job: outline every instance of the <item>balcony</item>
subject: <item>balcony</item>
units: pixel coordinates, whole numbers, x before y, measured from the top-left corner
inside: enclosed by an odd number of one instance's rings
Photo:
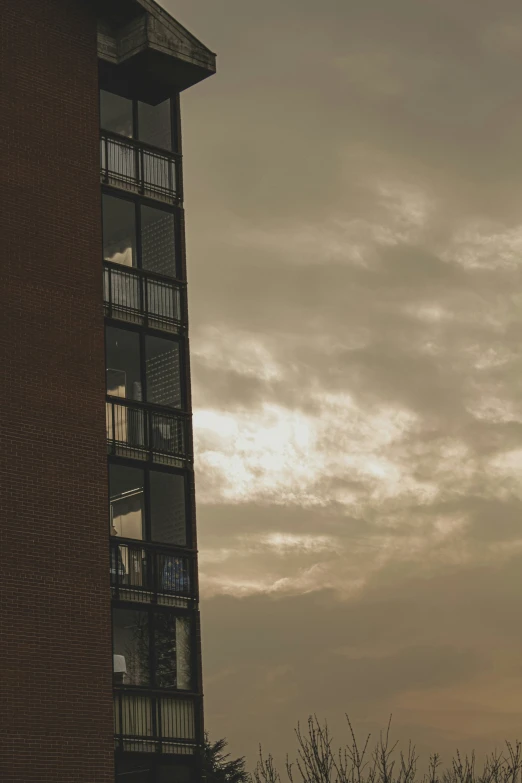
[[[192,463],[192,441],[189,415],[178,411],[167,412],[163,409],[158,410],[142,403],[132,402],[119,398],[108,398],[106,402],[106,434],[109,454],[177,467],[189,467]]]
[[[104,261],[104,310],[107,317],[141,325],[146,327],[178,334],[187,324],[186,287],[183,283],[134,268],[125,267]]]
[[[126,689],[114,691],[114,728],[116,749],[123,751],[192,755],[198,746],[196,726],[197,722],[198,702],[192,697],[176,697],[154,694],[143,694]]]
[[[173,553],[144,542],[124,542],[112,537],[110,567],[112,596],[115,600],[151,603],[182,608],[189,608],[196,602],[195,556],[185,553]]]
[[[168,203],[178,203],[182,201],[181,184],[180,156],[174,153],[163,151],[140,142],[102,130],[100,142],[101,174],[101,183]]]

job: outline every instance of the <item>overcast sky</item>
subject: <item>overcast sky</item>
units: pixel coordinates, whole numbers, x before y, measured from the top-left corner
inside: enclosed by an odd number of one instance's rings
[[[416,741],[420,751],[485,748],[522,734],[522,5],[508,0],[164,0],[162,5],[218,55],[218,74],[184,94],[183,111],[191,333],[207,728],[254,764],[259,741],[278,756],[293,746],[292,726],[312,712],[329,719],[338,738],[345,710],[363,732],[383,726],[393,711],[396,736]]]

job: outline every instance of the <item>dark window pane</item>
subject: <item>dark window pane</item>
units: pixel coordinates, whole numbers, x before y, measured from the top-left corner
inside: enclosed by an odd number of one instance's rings
[[[173,214],[159,209],[143,206],[141,210],[141,264],[143,269],[170,276],[176,276],[175,239],[175,220]]]
[[[191,641],[192,637],[191,630],[191,623],[188,617],[176,617],[176,666],[177,688],[181,690],[191,690],[192,686],[192,656]]]
[[[180,349],[176,341],[153,337],[146,337],[146,375],[147,401],[155,404],[180,408],[181,404]]]
[[[106,327],[106,360],[107,394],[132,400],[142,400],[139,334],[131,331],[110,327]]]
[[[128,266],[136,266],[136,240],[135,207],[133,203],[128,201],[103,194],[103,256],[105,260]]]
[[[116,759],[116,779],[117,783],[156,783],[153,774],[152,761],[138,761],[131,759]]]
[[[144,477],[141,469],[110,464],[109,470],[110,517],[111,527],[111,535],[140,540],[143,539],[144,515]]]
[[[149,640],[148,621],[146,613],[132,610],[113,609],[113,674],[115,683],[127,685],[149,685]]]
[[[190,783],[194,778],[194,772],[189,766],[159,764],[158,771],[157,783]]]
[[[190,620],[185,617],[179,617],[166,613],[157,613],[155,620],[156,683],[157,687],[172,688],[191,690],[191,645]]]
[[[153,541],[183,546],[187,544],[186,529],[185,491],[184,477],[177,474],[164,473],[157,471],[150,471],[150,501],[151,523],[151,536]]]
[[[138,103],[138,117],[139,139],[144,142],[166,150],[172,150],[171,104],[170,99],[154,106],[141,102]]]
[[[155,620],[155,630],[156,680],[157,687],[176,688],[176,617],[170,614],[157,613]]]
[[[133,137],[133,121],[132,100],[101,90],[100,93],[100,119],[102,129],[110,131],[129,137]]]

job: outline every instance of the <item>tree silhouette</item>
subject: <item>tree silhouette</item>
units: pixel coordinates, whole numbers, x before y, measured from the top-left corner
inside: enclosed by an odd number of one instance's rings
[[[205,734],[205,741],[203,761],[203,773],[207,783],[250,783],[251,779],[249,774],[245,768],[245,757],[239,757],[235,759],[230,759],[230,754],[225,752],[227,745],[227,740],[223,738],[211,743],[207,732]]]

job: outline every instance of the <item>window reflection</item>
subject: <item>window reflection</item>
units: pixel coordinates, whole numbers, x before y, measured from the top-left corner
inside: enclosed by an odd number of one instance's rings
[[[172,151],[172,134],[171,111],[171,102],[168,100],[154,106],[140,101],[138,103],[138,118],[139,140],[165,150]]]
[[[109,395],[138,401],[142,399],[142,392],[140,358],[140,343],[138,333],[124,329],[120,329],[112,327],[106,327],[106,363],[107,393]]]
[[[141,250],[142,268],[149,271],[169,276],[176,276],[175,241],[175,220],[173,214],[159,209],[143,206],[141,210]]]
[[[190,619],[182,617],[177,617],[168,613],[157,613],[155,621],[156,686],[184,690],[191,690],[191,658]]]
[[[151,537],[153,541],[183,546],[187,545],[186,526],[185,493],[185,484],[183,475],[165,473],[158,471],[150,471],[150,502],[151,524]]]
[[[124,136],[133,137],[133,105],[131,100],[103,90],[100,90],[100,116],[101,128]]]
[[[155,612],[152,616],[149,612],[115,608],[113,612],[113,677],[115,684],[140,686],[152,684],[156,687],[183,690],[190,690],[192,686],[191,645],[191,618],[177,616],[169,612]],[[153,683],[150,682],[151,660],[151,651],[154,664]],[[153,636],[150,635],[151,628],[148,624],[152,621]],[[150,647],[150,639],[152,639],[152,651]]]
[[[144,475],[141,469],[111,464],[109,470],[110,515],[111,535],[140,540],[144,538]],[[118,562],[118,568],[122,569],[124,564]]]
[[[115,684],[132,685],[148,685],[150,668],[149,659],[149,634],[147,613],[140,611],[117,609],[113,609],[113,675]]]
[[[136,266],[136,230],[135,207],[133,202],[103,194],[103,256],[105,260],[128,266]]]
[[[175,341],[147,336],[145,346],[146,383],[147,387],[147,401],[154,404],[181,408],[180,349],[179,344]]]

